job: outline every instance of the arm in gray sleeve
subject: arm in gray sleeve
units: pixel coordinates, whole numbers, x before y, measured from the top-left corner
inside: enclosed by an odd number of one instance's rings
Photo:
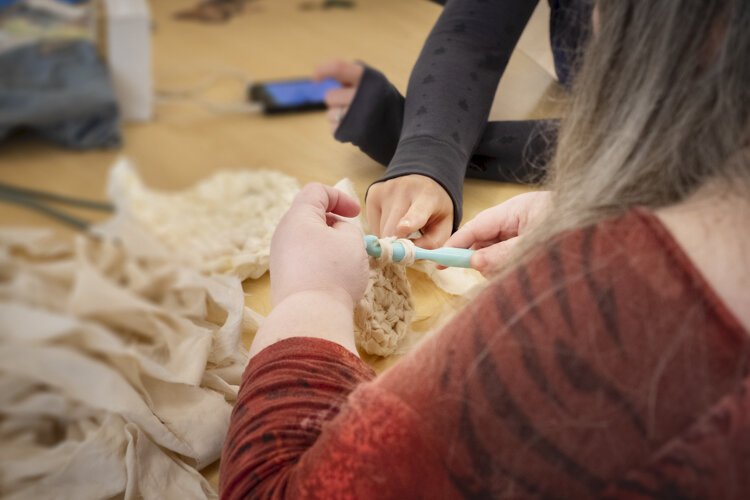
[[[406,98],[403,127],[395,154],[381,181],[409,174],[426,175],[440,184],[451,196],[454,206],[454,228],[459,225],[461,214],[463,180],[471,153],[476,146],[484,128],[498,83],[512,52],[536,5],[538,0],[451,0],[447,4],[426,42],[411,75]]]
[[[539,182],[544,175],[547,161],[555,145],[557,122],[553,120],[531,121],[533,120],[488,122],[468,164],[467,177],[501,182],[530,183]],[[382,73],[366,65],[356,94],[347,112],[335,133],[335,138],[342,142],[350,142],[370,157],[383,165],[388,165],[394,156],[403,124],[404,98]]]
[[[523,121],[503,121],[487,123],[479,143],[469,162],[466,177],[493,181],[529,184],[541,182],[546,174],[547,166],[556,145],[559,120],[525,120]]]

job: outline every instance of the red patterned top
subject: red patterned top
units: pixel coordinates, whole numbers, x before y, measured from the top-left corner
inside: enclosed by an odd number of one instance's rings
[[[223,452],[220,479],[222,498],[270,497],[279,498],[586,498],[596,496],[612,498],[747,498],[750,493],[750,395],[746,378],[750,343],[746,332],[657,219],[649,212],[637,209],[627,215],[563,235],[514,273],[493,282],[447,325],[376,380],[369,366],[336,344],[313,338],[294,338],[279,342],[260,352],[247,367]]]

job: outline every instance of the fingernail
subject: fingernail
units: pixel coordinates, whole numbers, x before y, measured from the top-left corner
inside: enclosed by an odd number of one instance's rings
[[[410,227],[411,225],[411,221],[407,219],[403,219],[399,222],[399,226],[406,227]]]

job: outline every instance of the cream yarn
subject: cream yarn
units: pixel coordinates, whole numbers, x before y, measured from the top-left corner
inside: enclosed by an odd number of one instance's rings
[[[406,275],[406,266],[413,264],[415,259],[415,247],[411,240],[391,238],[378,239],[381,249],[381,255],[378,259],[370,258],[370,280],[365,295],[355,309],[355,341],[360,348],[369,354],[387,356],[394,354],[407,332],[414,316],[414,306],[411,295],[411,288]],[[392,246],[394,242],[402,243],[405,251],[405,257],[397,263],[392,262],[393,250]]]
[[[398,243],[403,247],[405,255],[397,264],[408,266],[414,264],[416,257],[416,247],[412,241],[408,239],[398,239],[393,237],[392,237],[378,239],[378,244],[381,249],[381,255],[379,258],[380,262],[389,263],[393,262],[393,243]]]
[[[184,191],[174,192],[159,191],[145,187],[134,167],[126,160],[120,159],[110,173],[108,191],[120,217],[128,217],[144,228],[180,260],[204,272],[235,275],[242,280],[249,278],[257,279],[268,270],[271,238],[278,223],[289,207],[299,188],[295,179],[279,172],[264,170],[235,170],[219,172]]]

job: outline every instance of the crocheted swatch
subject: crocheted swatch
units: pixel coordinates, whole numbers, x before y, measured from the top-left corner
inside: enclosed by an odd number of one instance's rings
[[[369,354],[381,356],[388,356],[395,353],[399,344],[404,338],[413,319],[415,310],[411,294],[411,288],[406,275],[406,266],[414,261],[413,255],[396,264],[392,262],[390,244],[395,238],[380,240],[383,251],[379,259],[370,258],[370,273],[368,286],[364,296],[355,309],[355,341],[360,348]]]

